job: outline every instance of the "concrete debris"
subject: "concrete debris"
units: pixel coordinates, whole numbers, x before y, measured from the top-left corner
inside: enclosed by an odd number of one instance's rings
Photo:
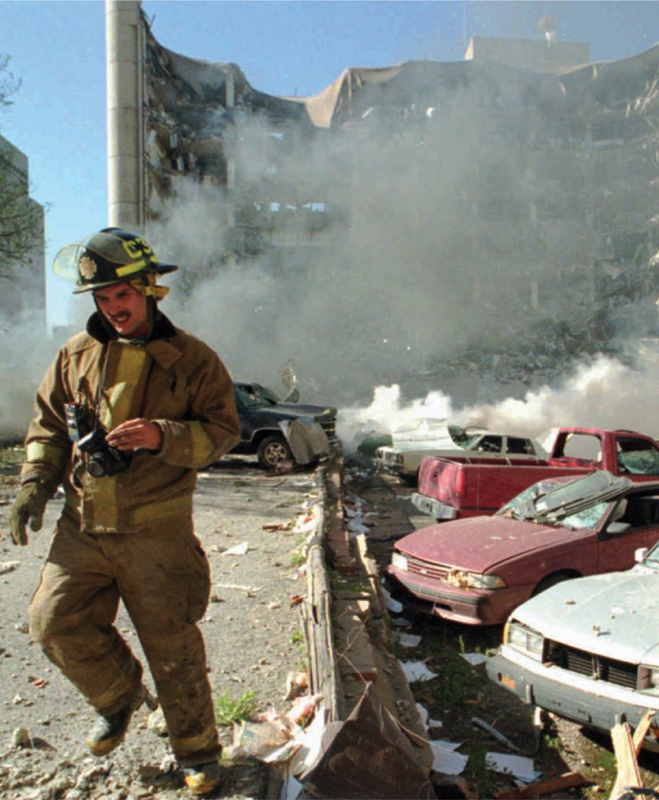
[[[162,708],[159,708],[150,714],[147,721],[147,729],[153,732],[158,736],[163,738],[168,736],[168,731]]]
[[[12,747],[19,747],[23,748],[32,746],[32,742],[28,729],[20,727],[13,730],[11,740]]]

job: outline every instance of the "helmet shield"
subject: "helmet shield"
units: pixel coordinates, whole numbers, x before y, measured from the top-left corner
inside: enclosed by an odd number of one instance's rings
[[[174,271],[179,267],[158,262],[154,252],[144,240],[137,236],[119,229],[106,229],[91,236],[79,243],[64,247],[56,255],[53,262],[53,270],[57,275],[76,282],[77,286],[73,293],[85,292],[128,281],[148,273],[159,275]]]

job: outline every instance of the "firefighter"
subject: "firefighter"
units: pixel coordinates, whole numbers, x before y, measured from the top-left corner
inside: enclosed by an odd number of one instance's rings
[[[158,278],[178,267],[160,263],[146,241],[119,228],[107,228],[57,253],[53,266],[56,273],[77,275],[75,293],[92,292],[96,307],[84,331],[67,340],[41,383],[36,400],[36,414],[28,429],[20,490],[9,515],[13,543],[27,545],[27,529],[40,530],[46,504],[62,484],[66,502],[55,529],[41,581],[29,607],[31,637],[98,713],[98,719],[86,743],[95,756],[106,756],[124,740],[133,713],[151,698],[143,682],[143,667],[114,625],[120,599],[131,618],[145,654],[167,725],[172,748],[193,795],[206,793],[219,786],[219,743],[207,670],[204,640],[197,624],[210,600],[210,564],[193,531],[192,504],[197,469],[227,453],[240,439],[231,377],[214,351],[203,342],[173,325],[157,305],[169,289],[158,285]]]

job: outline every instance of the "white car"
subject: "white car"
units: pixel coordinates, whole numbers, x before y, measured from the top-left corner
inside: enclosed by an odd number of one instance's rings
[[[635,728],[648,710],[655,714],[643,747],[659,753],[659,633],[656,626],[659,609],[659,547],[658,543],[649,551],[641,548],[636,555],[638,563],[630,570],[582,578],[563,582],[520,605],[509,618],[504,630],[503,644],[487,665],[488,677],[516,694],[524,701],[588,727],[609,733],[616,723],[625,721]]]
[[[500,433],[474,426],[463,427],[449,423],[444,419],[423,418],[415,420],[394,430],[392,434],[392,446],[380,446],[376,451],[375,461],[379,467],[397,474],[401,480],[412,485],[416,484],[421,460],[428,456],[455,458],[479,456],[501,458],[547,459],[548,454],[538,442],[532,439]]]

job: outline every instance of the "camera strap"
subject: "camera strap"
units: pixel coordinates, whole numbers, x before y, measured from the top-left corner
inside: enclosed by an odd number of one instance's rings
[[[102,358],[103,362],[98,381],[95,394],[93,413],[94,415],[93,430],[97,430],[99,426],[99,420],[100,402],[106,376],[109,357],[108,345],[103,345],[103,349]]]

